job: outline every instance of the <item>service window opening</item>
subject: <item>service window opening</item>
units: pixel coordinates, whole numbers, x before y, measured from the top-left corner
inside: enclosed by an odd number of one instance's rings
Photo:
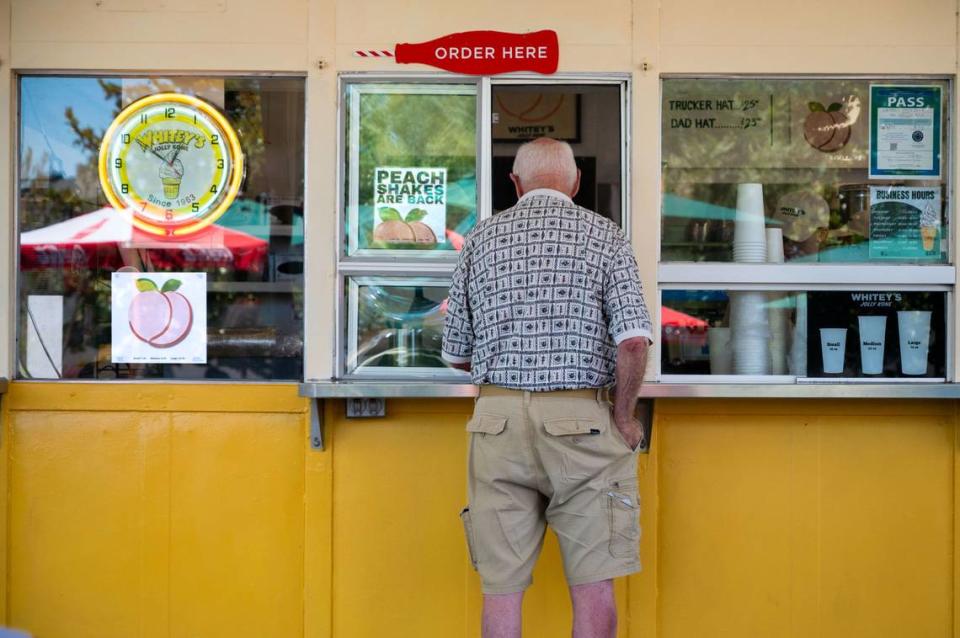
[[[540,137],[549,137],[570,143],[581,173],[580,189],[573,201],[608,218],[623,226],[623,175],[622,84],[530,84],[493,84],[491,88],[492,208],[495,214],[516,204],[515,188],[509,177],[517,149],[522,143]]]

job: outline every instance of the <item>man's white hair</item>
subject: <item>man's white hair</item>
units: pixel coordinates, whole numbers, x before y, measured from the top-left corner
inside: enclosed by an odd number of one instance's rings
[[[521,183],[528,190],[533,188],[551,185],[559,185],[572,188],[577,176],[577,169],[573,152],[568,143],[543,137],[524,144],[518,149],[513,166],[513,173],[519,177]]]

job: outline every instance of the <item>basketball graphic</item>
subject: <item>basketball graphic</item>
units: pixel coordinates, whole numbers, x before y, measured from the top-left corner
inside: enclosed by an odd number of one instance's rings
[[[577,94],[557,91],[545,92],[515,91],[501,91],[494,95],[493,139],[503,141],[532,139],[544,136],[571,142],[579,142],[579,102]]]

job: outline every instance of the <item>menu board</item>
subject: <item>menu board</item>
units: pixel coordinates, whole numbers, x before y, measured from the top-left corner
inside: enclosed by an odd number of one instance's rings
[[[764,168],[867,168],[867,148],[866,85],[863,81],[829,80],[689,80],[677,79],[665,84],[662,121],[663,159],[667,168],[719,168],[723,169]]]
[[[941,236],[941,191],[938,187],[870,187],[870,229],[869,256],[871,260],[939,260]]]
[[[884,291],[815,291],[807,293],[807,377],[903,378],[943,378],[945,374],[946,341],[945,292]]]

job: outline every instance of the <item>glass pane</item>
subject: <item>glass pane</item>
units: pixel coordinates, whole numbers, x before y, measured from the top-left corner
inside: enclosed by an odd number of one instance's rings
[[[304,130],[304,82],[302,78],[174,77],[77,77],[25,76],[20,80],[18,376],[25,378],[137,379],[237,379],[296,380],[302,378]],[[170,98],[149,97],[163,93],[177,94]]]
[[[454,376],[464,374],[447,366],[441,357],[442,335],[449,281],[439,279],[390,277],[363,277],[348,279],[348,339],[347,372],[352,374],[383,375]]]
[[[476,86],[472,84],[457,85],[437,84],[353,84],[347,86],[345,98],[347,114],[346,181],[347,254],[388,255],[392,250],[410,254],[417,251],[457,251],[477,220],[476,174],[477,155],[476,112]]]
[[[662,374],[667,375],[788,375],[797,377],[856,378],[862,380],[900,378],[906,379],[945,378],[946,368],[945,292],[889,291],[780,291],[666,290],[662,292]]]
[[[781,79],[668,79],[663,81],[662,124],[662,261],[944,263],[948,260],[949,184],[947,180],[949,84],[943,80]],[[870,170],[871,149],[883,169]],[[881,122],[871,135],[870,120]],[[907,108],[907,104],[923,104],[923,108]],[[881,108],[888,99],[892,108]]]

